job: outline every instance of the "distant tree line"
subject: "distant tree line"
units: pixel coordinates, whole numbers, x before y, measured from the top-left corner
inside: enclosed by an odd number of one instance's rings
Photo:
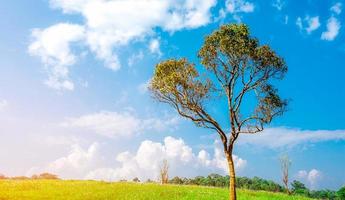
[[[344,186],[337,191],[327,190],[329,189],[319,190],[310,190],[302,183],[298,181],[294,180],[291,184],[293,193],[296,194],[312,198],[320,199],[339,200],[345,200],[345,186]]]
[[[57,175],[49,173],[40,173],[42,174],[33,175],[30,177],[24,176],[20,176],[8,177],[4,175],[0,174],[0,180],[4,179],[19,180],[32,180],[39,179],[52,180],[56,180],[60,179]]]
[[[305,196],[311,198],[319,199],[340,200],[345,200],[345,185],[337,191],[327,190],[329,189],[319,190],[310,190],[302,183],[298,181],[294,180],[291,184],[291,189],[290,193],[296,195]],[[212,186],[215,187],[224,187],[224,188],[229,186],[229,176],[222,176],[218,174],[211,174],[207,176],[198,176],[194,178],[182,178],[177,176],[169,180],[169,184],[190,185]],[[260,190],[272,192],[286,192],[286,187],[283,186],[270,180],[267,180],[257,177],[250,178],[246,177],[236,177],[236,184],[238,188],[253,190]]]

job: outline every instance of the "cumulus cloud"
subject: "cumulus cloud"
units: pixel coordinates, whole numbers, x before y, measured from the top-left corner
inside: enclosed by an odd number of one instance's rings
[[[305,170],[301,170],[297,172],[296,178],[305,182],[309,185],[311,189],[316,189],[320,180],[322,180],[322,172],[316,169],[313,169],[309,171],[309,172]]]
[[[319,20],[319,16],[311,17],[307,15],[302,21],[302,18],[300,17],[298,17],[296,23],[296,24],[300,30],[301,31],[305,31],[309,34],[310,34],[314,31],[318,29],[320,26],[321,25]]]
[[[193,29],[210,23],[211,15],[210,9],[216,5],[216,0],[206,0],[202,1],[192,0],[177,1],[161,0],[148,0],[144,1],[130,0],[121,1],[113,0],[50,0],[51,8],[62,10],[64,14],[81,15],[85,20],[85,24],[74,24],[60,23],[44,29],[34,29],[32,33],[33,39],[28,51],[33,55],[40,57],[47,69],[49,78],[46,84],[52,88],[59,89],[73,90],[74,86],[72,81],[68,79],[68,67],[76,63],[76,56],[71,53],[71,44],[75,42],[81,41],[88,50],[94,53],[96,57],[104,62],[105,66],[114,71],[120,69],[121,64],[116,50],[124,47],[132,42],[143,41],[147,38],[153,36],[155,28],[160,28],[166,31],[172,32],[184,29]],[[151,51],[158,53],[159,45],[156,40],[152,40],[150,46]],[[244,4],[242,9],[249,9]]]
[[[72,179],[82,179],[88,171],[100,164],[100,158],[101,156],[99,152],[99,143],[92,143],[87,149],[83,149],[80,145],[74,143],[71,147],[71,150],[68,155],[64,156],[53,161],[49,163],[42,167],[34,167],[30,169],[27,173],[30,177],[31,175],[44,172],[48,172],[56,174],[63,178]]]
[[[332,17],[328,19],[327,24],[327,29],[326,31],[322,33],[321,38],[323,40],[331,41],[335,39],[339,33],[339,31],[341,27],[340,21],[336,18],[334,17]]]
[[[342,10],[342,4],[339,2],[335,4],[330,8],[332,15],[328,20],[327,23],[327,30],[323,32],[322,33],[321,38],[322,40],[333,41],[337,36],[341,27],[341,23],[340,23],[339,19],[336,18],[337,15],[341,14]]]
[[[117,155],[116,160],[120,163],[120,167],[114,168],[99,168],[92,171],[86,175],[85,179],[115,180],[126,179],[130,179],[137,177],[142,180],[151,179],[157,179],[158,175],[159,169],[164,159],[168,160],[170,172],[172,176],[177,175],[181,176],[188,175],[183,172],[190,172],[200,168],[213,169],[218,169],[226,173],[228,172],[226,160],[219,148],[215,147],[214,157],[212,159],[209,153],[202,149],[196,156],[193,152],[191,147],[186,144],[181,138],[177,139],[169,136],[164,139],[164,143],[159,143],[148,140],[143,141],[135,154],[133,154],[127,151]],[[234,155],[235,164],[237,169],[241,169],[245,167],[247,161]]]
[[[32,38],[33,42],[29,45],[29,53],[32,55],[39,56],[42,62],[45,66],[45,68],[48,74],[48,80],[45,81],[45,84],[55,89],[60,90],[74,90],[74,85],[69,79],[69,67],[76,63],[76,55],[74,55],[71,49],[72,43],[79,42],[84,39],[85,33],[84,27],[79,25],[66,23],[60,23],[45,29],[34,29],[32,32]]]
[[[290,147],[303,144],[309,144],[313,143],[330,141],[345,140],[345,130],[305,130],[284,128],[280,127],[281,128],[266,128],[263,132],[256,134],[252,135],[248,135],[242,134],[239,138],[239,144],[244,145],[253,145],[261,147],[273,148],[279,148]]]
[[[8,105],[8,101],[4,99],[0,99],[0,111],[4,110]]]
[[[113,138],[123,136],[131,136],[148,130],[155,131],[164,131],[174,127],[178,124],[179,120],[178,116],[170,117],[166,116],[162,118],[147,118],[143,119],[138,117],[134,114],[130,112],[105,112],[100,112],[91,114],[87,114],[79,117],[73,118],[68,118],[62,125],[66,127],[73,127],[85,129],[101,135]]]
[[[41,167],[34,167],[28,170],[26,175],[30,176],[34,174],[45,172],[54,173],[65,179],[88,179],[112,181],[117,181],[122,179],[131,180],[136,176],[141,180],[152,179],[157,180],[159,171],[163,160],[167,160],[169,164],[169,174],[171,177],[176,176],[190,176],[205,175],[214,172],[224,174],[228,174],[227,162],[222,152],[218,146],[214,146],[214,154],[212,157],[209,152],[202,150],[197,154],[193,153],[193,149],[182,140],[184,139],[167,136],[162,143],[149,140],[142,141],[138,148],[134,153],[127,151],[118,153],[115,157],[115,166],[109,166],[109,160],[112,160],[112,156],[101,154],[102,146],[97,143],[91,143],[88,147],[84,148],[77,143],[70,146],[70,151],[66,155],[47,163]],[[234,154],[235,169],[240,170],[245,168],[247,161],[235,155]]]

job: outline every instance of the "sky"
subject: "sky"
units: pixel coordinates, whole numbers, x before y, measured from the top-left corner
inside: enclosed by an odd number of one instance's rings
[[[286,62],[289,69],[285,79],[276,84],[282,97],[289,99],[288,112],[276,119],[260,134],[240,136],[235,148],[234,159],[238,176],[257,176],[281,183],[279,157],[287,154],[291,160],[290,180],[300,180],[312,189],[337,189],[345,184],[345,106],[344,67],[345,46],[343,1],[298,0],[269,0],[265,1],[243,0],[179,0],[175,1],[161,0],[47,0],[27,1],[11,0],[0,4],[0,117],[0,173],[8,176],[29,175],[45,172],[54,173],[65,179],[90,179],[112,181],[137,177],[142,180],[158,178],[158,171],[163,159],[167,159],[170,166],[170,176],[191,177],[213,173],[227,174],[227,166],[216,134],[211,131],[196,127],[189,121],[182,118],[170,107],[154,101],[147,88],[156,63],[166,59],[186,57],[200,67],[197,55],[205,37],[225,23],[244,23],[248,25],[253,36],[258,38],[261,44],[269,44]],[[221,111],[224,105],[215,103],[213,107],[216,118],[224,120],[226,116]]]

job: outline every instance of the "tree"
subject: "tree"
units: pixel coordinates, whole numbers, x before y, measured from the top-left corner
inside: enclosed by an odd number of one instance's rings
[[[289,182],[289,169],[291,165],[291,161],[288,156],[289,155],[284,155],[280,157],[280,161],[282,174],[282,181],[285,187],[287,193],[289,194],[290,192],[288,184]]]
[[[337,195],[338,199],[345,200],[345,186],[344,186],[337,191]]]
[[[135,179],[134,177],[132,181],[138,183],[140,182],[140,179],[137,177],[135,177]]]
[[[166,103],[173,107],[180,115],[194,122],[197,126],[211,129],[219,134],[225,155],[228,162],[230,181],[230,200],[236,199],[236,189],[234,161],[232,156],[235,143],[240,134],[252,134],[257,133],[263,130],[265,125],[270,123],[274,117],[282,114],[285,110],[287,102],[280,98],[276,89],[272,84],[272,80],[277,79],[282,79],[287,71],[287,67],[283,59],[276,54],[268,45],[260,45],[257,39],[250,35],[248,27],[243,24],[228,24],[221,27],[208,36],[206,38],[198,54],[202,64],[206,70],[205,76],[200,76],[196,67],[185,58],[179,59],[169,59],[161,62],[156,65],[153,77],[150,83],[150,89],[154,98],[161,102]],[[209,105],[217,100],[217,103],[227,102],[227,108],[222,117],[228,118],[228,124],[223,126],[219,122],[209,111]]]
[[[177,176],[175,177],[169,181],[169,183],[174,184],[183,184],[184,183],[182,179],[179,177]]]
[[[169,167],[168,162],[165,158],[165,160],[163,160],[162,165],[160,168],[160,178],[161,184],[167,184],[168,182],[168,171]]]
[[[307,196],[309,195],[309,190],[302,182],[295,180],[291,183],[291,191],[295,194],[297,194]]]
[[[56,180],[60,178],[57,176],[58,175],[47,173],[43,173],[39,174],[37,177],[37,174],[35,178],[35,175],[31,178],[35,179],[33,178],[40,179],[47,179]]]
[[[4,176],[6,175],[0,174],[0,180],[4,179],[8,179],[8,177]]]

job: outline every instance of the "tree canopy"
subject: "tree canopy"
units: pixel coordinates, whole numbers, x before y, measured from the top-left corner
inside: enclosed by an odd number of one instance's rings
[[[175,59],[168,59],[157,64],[150,85],[150,89],[157,100],[169,104],[182,116],[193,121],[198,126],[211,129],[215,131],[219,134],[228,163],[230,179],[230,200],[236,200],[236,193],[235,170],[232,155],[234,144],[240,134],[244,133],[251,134],[259,132],[263,130],[265,125],[271,122],[274,117],[283,113],[288,103],[280,97],[276,88],[273,86],[272,81],[276,79],[282,79],[287,71],[287,67],[283,59],[279,56],[267,45],[260,45],[257,39],[249,34],[249,28],[243,24],[228,24],[222,26],[211,34],[206,37],[203,45],[198,53],[199,60],[203,66],[206,73],[202,76],[194,64],[190,62],[185,58]],[[207,105],[214,101],[219,99],[226,100],[228,108],[222,115],[229,119],[228,124],[222,126],[216,119],[209,110]],[[252,97],[250,96],[255,96],[256,102],[254,108],[248,113],[242,112],[244,99]]]

